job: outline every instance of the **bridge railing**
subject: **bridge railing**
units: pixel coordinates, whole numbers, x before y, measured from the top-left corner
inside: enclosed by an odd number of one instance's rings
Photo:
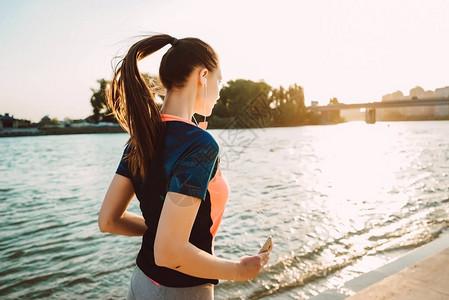
[[[418,98],[403,100],[384,101],[378,102],[370,102],[364,103],[346,104],[342,103],[336,104],[332,104],[324,106],[308,106],[307,108],[313,111],[331,111],[347,109],[368,108],[375,108],[401,107],[424,106],[449,105],[449,97],[445,98],[441,97],[436,97],[434,98]]]
[[[416,98],[404,100],[398,100],[375,102],[362,103],[348,104],[341,103],[337,104],[331,104],[324,106],[312,106],[306,107],[312,111],[320,112],[333,111],[337,111],[347,109],[366,109],[365,114],[365,119],[366,123],[372,124],[376,122],[376,109],[381,108],[407,107],[426,106],[449,105],[449,97],[436,97],[432,98]]]

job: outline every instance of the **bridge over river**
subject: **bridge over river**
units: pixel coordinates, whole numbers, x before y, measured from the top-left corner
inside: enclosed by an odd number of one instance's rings
[[[379,108],[405,107],[422,106],[428,106],[449,105],[449,98],[428,98],[422,99],[418,98],[414,98],[410,100],[399,100],[376,102],[360,103],[350,104],[346,104],[342,103],[338,104],[331,104],[324,106],[310,106],[306,108],[316,112],[333,111],[337,111],[345,109],[359,109],[366,108],[365,117],[365,122],[371,124],[376,122],[376,109]]]

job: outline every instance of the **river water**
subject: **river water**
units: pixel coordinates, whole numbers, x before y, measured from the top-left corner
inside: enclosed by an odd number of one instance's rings
[[[336,125],[234,130],[209,130],[220,145],[221,167],[231,189],[230,198],[215,243],[215,255],[233,259],[256,252],[269,234],[273,237],[274,247],[269,264],[255,281],[241,283],[221,282],[215,288],[215,299],[306,299],[330,288],[340,289],[345,282],[435,238],[449,227],[449,121],[380,123],[372,125],[356,122]],[[97,226],[97,216],[106,190],[118,163],[127,138],[126,134],[94,134],[82,135],[0,138],[1,155],[0,160],[0,294],[2,299],[124,299],[140,245],[140,237],[126,237],[100,233]],[[129,209],[138,213],[138,202],[134,198]]]

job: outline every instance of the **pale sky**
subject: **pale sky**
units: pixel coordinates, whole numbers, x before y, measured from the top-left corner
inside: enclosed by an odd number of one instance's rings
[[[400,90],[406,95],[417,85],[429,90],[449,85],[449,0],[347,0],[253,1],[157,0],[153,1],[121,0],[0,0],[0,114],[9,113],[18,118],[38,121],[45,115],[55,118],[85,118],[92,113],[90,102],[91,88],[97,88],[96,79],[111,79],[111,59],[118,54],[123,54],[134,41],[133,37],[153,32],[166,33],[181,38],[191,36],[198,37],[209,43],[220,56],[224,81],[242,78],[257,81],[262,79],[273,87],[285,86],[296,83],[304,88],[307,106],[313,99],[324,105],[334,96],[344,103],[380,101],[382,95]],[[169,47],[165,47],[156,54],[149,57],[140,64],[141,72],[157,74],[161,56]]]

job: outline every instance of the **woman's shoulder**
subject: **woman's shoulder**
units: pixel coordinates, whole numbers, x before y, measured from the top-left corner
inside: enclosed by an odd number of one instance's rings
[[[212,134],[207,131],[200,128],[198,128],[199,132],[197,136],[196,137],[195,142],[202,144],[207,144],[212,146],[218,149],[218,144]]]
[[[186,124],[182,122],[170,122],[170,126],[168,127],[167,134],[169,140],[178,144],[180,143],[185,144],[190,144],[194,146],[207,146],[212,147],[218,150],[219,148],[218,144],[213,136],[209,132],[198,127],[194,125]]]

